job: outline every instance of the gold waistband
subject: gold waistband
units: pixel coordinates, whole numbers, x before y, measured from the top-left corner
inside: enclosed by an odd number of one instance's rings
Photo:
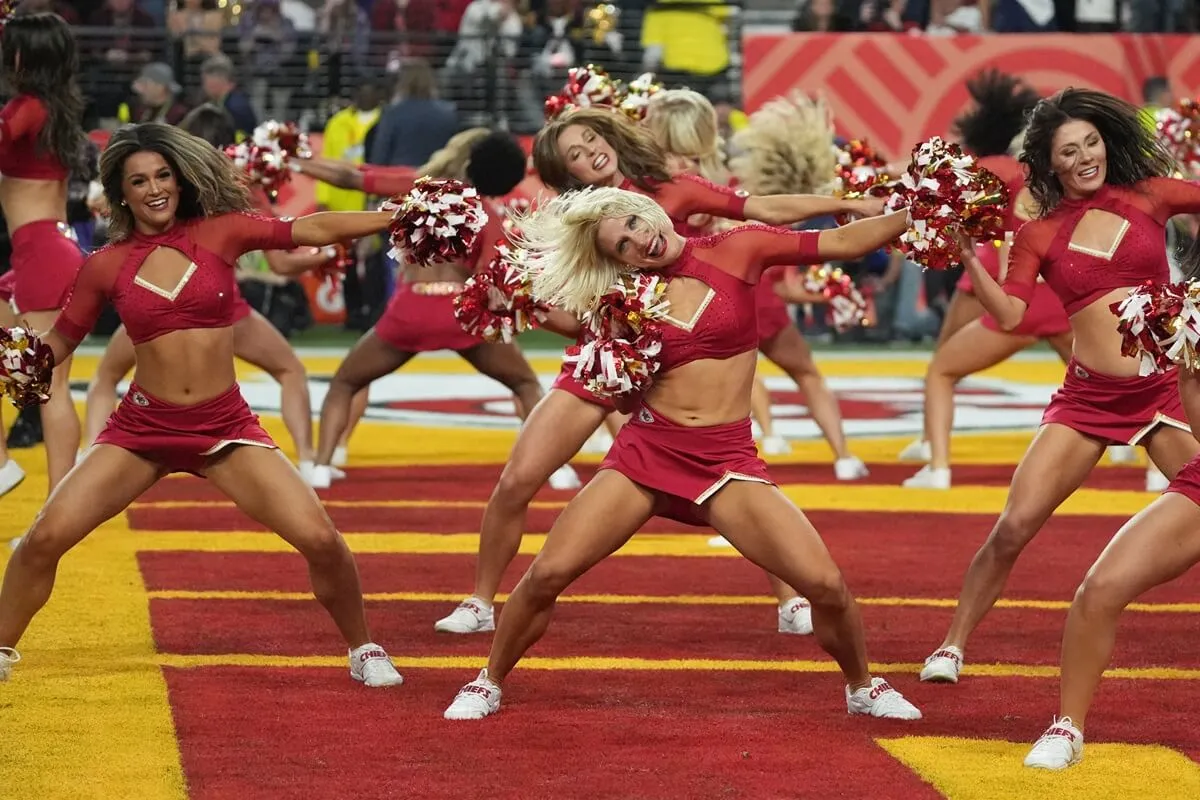
[[[452,281],[438,281],[436,282],[421,282],[409,284],[411,292],[414,294],[428,296],[444,296],[461,294],[465,287],[464,283]]]

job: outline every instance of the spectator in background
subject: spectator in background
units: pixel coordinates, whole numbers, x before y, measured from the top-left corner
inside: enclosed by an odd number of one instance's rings
[[[435,74],[427,61],[413,58],[402,63],[397,85],[397,98],[381,115],[369,159],[370,163],[387,166],[419,166],[427,162],[434,152],[442,148],[459,129],[460,125],[457,113],[453,105],[437,99]]]
[[[179,101],[181,87],[175,80],[173,71],[169,65],[157,61],[145,66],[131,86],[135,96],[131,104],[122,103],[118,117],[122,124],[156,122],[177,125],[189,111],[188,107]]]
[[[321,154],[323,158],[362,164],[365,159],[364,145],[367,134],[377,123],[380,117],[380,92],[375,84],[368,81],[360,86],[352,103],[331,117],[324,130]],[[363,210],[366,203],[366,195],[360,191],[338,188],[329,183],[318,182],[315,189],[318,210],[340,211]]]
[[[1172,106],[1175,100],[1168,79],[1164,76],[1153,76],[1145,80],[1142,87],[1143,108],[1150,118],[1152,125],[1155,112],[1162,108]]]
[[[328,97],[341,99],[344,87],[352,87],[368,76],[368,61],[371,33],[368,15],[354,0],[326,0],[319,19],[318,28],[328,76]]]
[[[207,101],[226,110],[235,121],[239,141],[252,133],[259,123],[248,95],[237,86],[233,62],[224,55],[212,56],[203,63],[201,70],[201,82],[203,95]]]
[[[932,0],[930,7],[930,17],[925,29],[926,34],[931,35],[952,36],[960,34],[979,34],[985,31],[982,6],[975,0]]]
[[[55,13],[70,25],[81,25],[81,20],[80,16],[70,3],[59,0],[24,0],[18,6],[20,14],[28,14],[50,12]]]
[[[654,72],[665,86],[684,86],[707,95],[712,87],[720,82],[730,63],[728,36],[725,23],[731,12],[730,7],[717,0],[661,0],[645,10],[641,38],[643,50],[643,69]]]
[[[205,59],[221,53],[221,33],[225,26],[224,14],[217,9],[215,0],[177,0],[177,6],[169,11],[167,18],[167,29],[175,45],[177,58],[182,70],[182,83],[191,91],[198,85],[200,68]]]
[[[94,100],[98,116],[106,118],[118,117],[120,105],[127,97],[127,88],[136,76],[140,67],[152,60],[152,49],[159,40],[156,23],[153,17],[136,6],[133,0],[106,0],[105,5],[92,13],[87,19],[88,26],[111,29],[86,40],[90,45],[81,55],[84,62],[91,61],[90,68],[83,74],[84,90]]]
[[[263,117],[284,120],[288,115],[288,105],[296,80],[288,80],[288,73],[297,71],[298,37],[294,24],[281,12],[280,0],[256,0],[253,6],[243,13],[239,25],[240,33],[239,48],[244,56],[244,64],[249,74],[249,86],[251,101],[257,113]]]
[[[841,32],[854,30],[855,26],[854,14],[857,6],[838,0],[805,0],[798,5],[796,14],[792,22],[792,30],[796,32]]]
[[[1052,32],[1057,30],[1055,0],[978,0],[982,4],[986,4],[985,18],[989,20],[991,30],[998,33],[1019,33]]]
[[[477,124],[485,124],[492,115],[496,98],[502,92],[511,92],[511,81],[500,82],[500,76],[509,73],[513,66],[512,61],[517,55],[524,28],[523,21],[515,6],[514,0],[473,0],[466,9],[460,23],[457,42],[446,61],[447,92],[456,102],[460,110],[471,115]],[[513,104],[500,102],[501,107]]]

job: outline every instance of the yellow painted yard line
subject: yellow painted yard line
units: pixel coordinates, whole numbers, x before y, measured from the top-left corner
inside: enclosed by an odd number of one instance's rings
[[[532,657],[520,661],[519,669],[613,671],[740,671],[818,673],[837,673],[838,667],[833,661],[774,661],[739,659],[660,659],[601,657]],[[345,656],[260,656],[240,654],[198,655],[159,654],[154,661],[161,666],[185,669],[215,667],[304,668],[348,668]],[[969,664],[964,667],[964,675],[978,677],[1057,678],[1059,669],[1054,666],[1007,664]],[[439,656],[409,657],[393,652],[392,659],[399,669],[477,669],[486,662],[484,656]],[[1200,680],[1200,669],[1152,667],[1108,670],[1104,677],[1133,680]],[[913,663],[871,664],[871,671],[878,674],[919,673],[924,664]]]
[[[560,602],[584,604],[619,605],[636,605],[640,604],[733,606],[738,605],[772,605],[777,601],[765,595],[631,595],[609,594],[568,594],[560,597]],[[191,600],[232,600],[307,601],[312,599],[312,594],[307,592],[217,590],[196,591],[190,590],[154,590],[147,593],[152,599]],[[958,601],[951,598],[880,597],[858,597],[859,605],[893,607],[953,608]],[[364,600],[379,602],[458,602],[462,594],[428,592],[365,593]],[[1200,614],[1200,603],[1175,603],[1167,604],[1133,603],[1127,610],[1148,613]],[[1070,602],[1039,600],[1011,600],[1001,599],[996,607],[1009,609],[1062,611],[1069,608]],[[508,599],[508,593],[500,593],[495,600],[502,603]]]
[[[948,491],[925,491],[878,485],[849,485],[843,484],[786,484],[783,491],[804,510],[815,511],[884,512],[908,512],[954,514],[999,514],[1007,500],[1008,488],[989,486],[958,486]],[[1055,512],[1060,515],[1109,515],[1127,518],[1141,511],[1155,498],[1153,494],[1137,491],[1083,489],[1077,492]],[[396,500],[360,501],[328,500],[324,504],[331,508],[461,508],[484,509],[485,501]],[[232,508],[233,504],[227,501],[152,501],[134,504],[133,509]],[[537,501],[531,507],[546,509],[562,509],[567,501]]]
[[[296,552],[275,534],[250,532],[208,532],[178,531],[168,532],[138,533],[134,538],[137,549],[147,551],[252,552]],[[475,533],[430,534],[426,533],[349,533],[344,535],[351,549],[357,554],[475,554],[478,550],[479,535]],[[685,534],[638,534],[614,554],[620,556],[668,556],[741,558],[733,548],[713,548],[708,545],[709,533],[695,535]],[[537,554],[544,544],[545,534],[525,534],[519,552],[526,554]]]

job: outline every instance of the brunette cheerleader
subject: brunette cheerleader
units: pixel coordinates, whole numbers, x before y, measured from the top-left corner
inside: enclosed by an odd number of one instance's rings
[[[84,102],[77,84],[78,59],[76,44],[67,22],[51,12],[13,16],[4,23],[0,43],[3,78],[17,93],[0,112],[0,199],[12,243],[11,267],[15,278],[12,302],[19,316],[36,331],[48,330],[65,301],[84,258],[67,219],[67,182],[72,169],[81,167],[85,156],[85,135],[81,127]],[[80,440],[80,424],[69,387],[70,357],[56,366],[50,401],[41,410],[50,491],[54,489],[74,464]]]
[[[1140,377],[1138,358],[1122,356],[1121,338],[1109,306],[1146,281],[1165,282],[1168,277],[1163,228],[1172,215],[1200,212],[1200,186],[1167,177],[1175,168],[1174,162],[1139,118],[1137,109],[1110,95],[1092,90],[1068,89],[1038,103],[1031,116],[1020,161],[1029,168],[1028,185],[1040,217],[1022,226],[1010,251],[1008,273],[1000,286],[971,248],[964,249],[964,261],[980,301],[1002,329],[1013,331],[1031,308],[1040,275],[1064,303],[1074,334],[1074,351],[1063,386],[1054,394],[1033,442],[1016,469],[1004,511],[968,569],[951,626],[941,646],[927,658],[920,678],[928,681],[957,683],[968,637],[998,599],[1016,559],[1056,508],[1082,484],[1110,444],[1143,445],[1158,469],[1173,479],[1200,449],[1185,420],[1175,372]]]
[[[94,529],[121,511],[169,472],[189,472],[208,478],[251,519],[278,533],[307,559],[314,592],[348,644],[350,677],[373,687],[397,685],[402,680],[385,652],[369,638],[356,562],[311,489],[280,453],[240,394],[234,370],[233,319],[237,294],[233,264],[244,252],[332,244],[385,230],[393,216],[387,212],[318,213],[292,221],[252,215],[248,189],[230,160],[204,141],[171,126],[152,123],[123,128],[114,135],[101,157],[101,179],[111,210],[110,245],[87,258],[65,307],[44,340],[61,364],[91,330],[107,300],[113,302],[135,345],[137,372],[126,396],[93,446],[50,497],[7,564],[0,597],[0,679],[8,676],[18,643],[32,618],[50,597],[59,560]]]
[[[402,367],[418,353],[453,349],[481,373],[503,384],[514,394],[518,414],[523,420],[544,394],[536,375],[515,343],[486,342],[464,331],[454,315],[454,298],[463,291],[464,283],[476,266],[486,265],[504,234],[497,214],[493,209],[483,236],[476,247],[471,264],[406,265],[405,274],[378,323],[357,342],[332,378],[322,409],[314,486],[330,486],[330,465],[334,450],[347,428],[352,397],[377,379]],[[436,177],[463,179],[475,186],[483,197],[500,197],[511,191],[525,176],[526,154],[509,134],[474,128],[458,135],[419,172]]]
[[[869,674],[862,625],[854,600],[816,530],[773,484],[754,446],[748,413],[757,356],[754,284],[766,266],[857,257],[897,237],[907,226],[902,212],[822,232],[793,232],[753,225],[708,238],[686,239],[675,231],[675,223],[651,196],[610,187],[571,192],[552,201],[521,226],[521,243],[535,254],[534,293],[576,315],[594,309],[601,295],[625,275],[658,272],[669,281],[660,372],[618,437],[599,472],[558,517],[543,547],[505,605],[485,669],[460,691],[443,716],[455,720],[479,719],[499,711],[502,684],[523,655],[546,631],[558,596],[588,570],[620,547],[654,514],[718,529],[750,560],[802,590],[810,600],[817,639],[842,669],[848,713],[895,719],[918,720],[922,714],[883,679]]]
[[[533,146],[534,165],[544,184],[561,193],[585,186],[612,186],[651,196],[683,230],[692,214],[703,214],[726,219],[754,219],[773,224],[791,224],[811,217],[842,213],[866,216],[881,212],[882,200],[851,201],[812,195],[751,196],[689,175],[671,176],[664,151],[644,129],[608,110],[583,109],[553,120],[538,133]],[[493,600],[505,570],[518,552],[529,502],[550,476],[575,455],[616,406],[593,395],[573,375],[573,366],[565,365],[550,391],[526,421],[483,515],[474,593],[434,626],[439,631],[462,634],[494,630]]]
[[[281,417],[293,440],[302,476],[311,481],[313,471],[312,414],[306,370],[288,342],[271,323],[244,300],[239,290],[234,300],[234,356],[260,368],[278,382],[281,393]],[[118,384],[135,365],[134,346],[125,328],[121,325],[110,339],[88,389],[86,412],[85,450],[100,435],[116,405]],[[221,149],[235,142],[236,126],[226,110],[206,104],[195,109],[179,123],[179,127]],[[333,247],[266,252],[265,259],[272,271],[279,275],[293,276],[327,264],[337,254]],[[272,207],[264,192],[257,188],[251,191],[256,210],[266,215],[273,215]]]

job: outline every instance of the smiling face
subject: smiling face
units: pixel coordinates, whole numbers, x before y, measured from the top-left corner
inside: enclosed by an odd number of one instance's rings
[[[1104,141],[1099,132],[1093,124],[1084,120],[1072,119],[1060,125],[1052,137],[1050,160],[1052,170],[1062,184],[1064,195],[1069,198],[1080,198],[1092,195],[1103,185],[1106,175],[1106,149]]]
[[[665,227],[638,215],[606,218],[598,224],[597,245],[601,253],[633,269],[661,269],[677,260],[683,246],[683,239],[677,235],[669,223]]]
[[[563,130],[556,142],[558,153],[569,174],[576,180],[587,186],[616,186],[621,183],[622,177],[618,169],[618,161],[614,150],[610,144],[591,128],[584,125],[570,125]]]
[[[122,189],[124,200],[135,221],[136,229],[146,233],[163,232],[174,223],[179,201],[179,187],[174,171],[162,155],[149,151],[140,151],[128,157],[123,166]]]

